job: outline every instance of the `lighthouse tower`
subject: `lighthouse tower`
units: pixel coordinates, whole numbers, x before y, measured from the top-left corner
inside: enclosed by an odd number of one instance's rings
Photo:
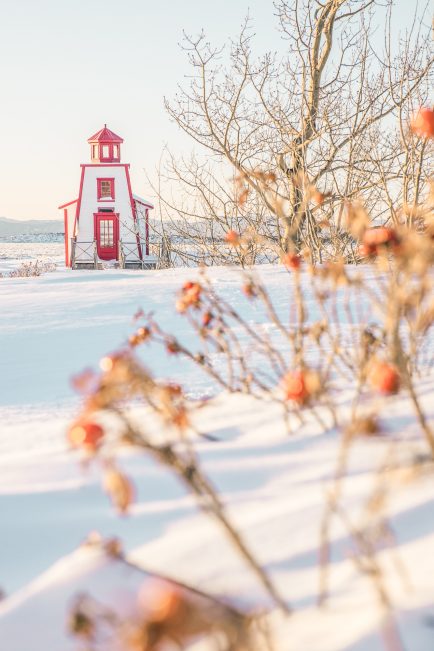
[[[81,178],[78,198],[58,207],[64,211],[65,231],[65,264],[73,269],[84,268],[100,268],[105,265],[112,265],[124,268],[154,268],[157,260],[149,254],[149,211],[154,207],[151,203],[132,193],[129,171],[129,164],[121,163],[121,147],[123,139],[105,126],[87,140],[90,145],[91,163],[81,164]]]

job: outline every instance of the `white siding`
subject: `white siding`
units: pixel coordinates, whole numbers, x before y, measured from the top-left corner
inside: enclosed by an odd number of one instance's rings
[[[77,237],[77,242],[89,242],[94,240],[94,213],[98,212],[100,208],[114,208],[114,213],[119,213],[120,233],[120,239],[126,242],[135,242],[133,210],[131,206],[125,167],[109,166],[102,165],[95,167],[85,167]],[[115,178],[115,199],[111,201],[97,201],[97,178]]]

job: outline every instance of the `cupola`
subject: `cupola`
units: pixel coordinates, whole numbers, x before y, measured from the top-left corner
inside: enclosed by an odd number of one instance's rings
[[[106,123],[105,126],[87,140],[91,147],[91,157],[92,163],[119,163],[121,159],[120,152],[120,146],[123,141],[123,139],[107,128]]]

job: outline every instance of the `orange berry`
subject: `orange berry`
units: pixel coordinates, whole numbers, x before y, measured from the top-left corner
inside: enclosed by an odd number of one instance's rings
[[[310,396],[307,388],[303,371],[293,371],[287,373],[282,380],[282,386],[287,400],[291,400],[299,404],[305,404]]]
[[[230,230],[226,233],[225,237],[225,241],[229,244],[236,246],[240,244],[240,237],[238,233],[234,230]]]
[[[373,228],[368,228],[363,235],[363,241],[359,248],[359,255],[364,256],[362,257],[379,254],[379,247],[385,247],[393,249],[396,254],[398,252],[399,248],[400,239],[395,229],[388,227],[375,227]]]
[[[140,343],[145,341],[151,337],[151,332],[150,328],[146,327],[141,327],[137,330],[136,335],[139,339]]]
[[[418,136],[425,139],[434,138],[434,111],[431,109],[426,107],[422,107],[412,119],[410,125],[413,132]]]
[[[190,306],[199,307],[201,299],[202,288],[200,284],[196,282],[187,281],[189,282],[184,283],[180,296],[176,303],[176,308],[180,313],[184,313]]]
[[[242,291],[247,298],[255,298],[257,295],[257,291],[253,282],[246,282],[242,287]]]
[[[383,394],[388,395],[393,394],[398,392],[400,387],[400,376],[396,367],[386,362],[378,361],[372,367],[369,379],[373,388]]]
[[[135,347],[144,342],[151,337],[151,330],[147,327],[140,327],[136,332],[129,337],[129,342],[132,347]]]
[[[71,426],[68,432],[68,439],[73,447],[80,447],[87,448],[94,451],[100,444],[104,436],[104,430],[100,425],[92,421],[78,421]]]
[[[287,253],[282,256],[282,263],[288,268],[294,270],[298,270],[301,266],[301,257],[293,253]]]
[[[311,198],[314,203],[321,206],[324,202],[326,195],[318,190],[316,188],[312,193]]]
[[[286,399],[291,400],[302,406],[307,404],[312,398],[318,396],[324,388],[319,374],[316,370],[305,368],[303,370],[289,371],[283,378],[281,383]]]
[[[370,228],[366,230],[363,239],[363,243],[368,246],[380,246],[397,243],[399,240],[398,236],[395,230],[391,228],[387,227],[377,227],[375,228]]]

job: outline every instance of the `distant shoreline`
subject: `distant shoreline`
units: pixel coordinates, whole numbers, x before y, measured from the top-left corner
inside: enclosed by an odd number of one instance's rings
[[[28,233],[30,234],[12,235],[4,236],[0,236],[0,244],[5,243],[19,244],[21,243],[25,244],[36,243],[59,243],[63,242],[64,238],[64,233]]]

